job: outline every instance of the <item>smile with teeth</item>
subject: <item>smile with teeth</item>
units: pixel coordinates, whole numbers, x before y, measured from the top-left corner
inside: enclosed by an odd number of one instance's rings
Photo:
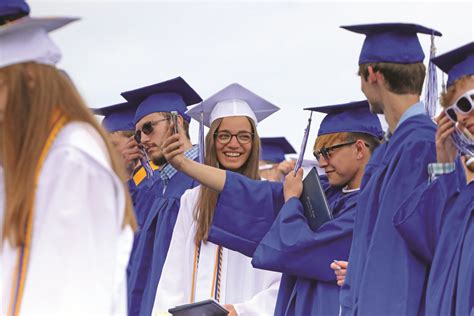
[[[228,152],[224,153],[225,155],[225,156],[233,158],[239,157],[243,154],[242,153],[232,152]]]

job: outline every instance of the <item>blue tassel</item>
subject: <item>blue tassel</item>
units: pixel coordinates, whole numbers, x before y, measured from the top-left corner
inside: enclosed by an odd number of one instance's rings
[[[310,111],[310,116],[308,120],[307,126],[304,132],[304,135],[300,149],[299,155],[297,161],[295,165],[294,171],[294,175],[296,175],[297,170],[300,168],[301,168],[304,158],[305,151],[308,139],[310,129],[311,125],[313,111]]]
[[[201,110],[200,114],[199,129],[199,145],[198,143],[199,149],[199,162],[202,164],[204,164],[205,160],[205,151],[204,132],[204,113],[202,109]],[[201,106],[202,108],[202,104],[201,102]]]
[[[431,35],[430,58],[428,68],[428,72],[426,85],[425,96],[425,108],[426,112],[430,117],[434,117],[436,113],[437,104],[438,98],[438,87],[436,66],[431,61],[436,55],[436,48],[434,42],[434,34]]]

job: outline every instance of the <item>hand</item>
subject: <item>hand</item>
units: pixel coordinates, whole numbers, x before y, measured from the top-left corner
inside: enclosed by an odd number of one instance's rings
[[[295,197],[299,198],[301,196],[303,188],[302,180],[303,174],[303,169],[301,168],[297,171],[296,176],[295,176],[293,172],[287,173],[289,174],[285,177],[284,186],[283,191],[284,189],[284,194],[285,202],[287,202],[290,198]]]
[[[346,261],[336,261],[330,264],[330,268],[334,270],[337,279],[337,283],[340,287],[341,286],[344,284],[345,278],[347,271],[348,262]]]
[[[181,131],[177,134],[172,134],[173,126],[172,122],[170,128],[165,137],[165,139],[161,146],[162,152],[166,159],[168,163],[169,163],[175,168],[180,171],[183,169],[181,167],[185,159],[184,153],[186,151],[184,150],[185,136]]]
[[[126,169],[131,169],[133,170],[138,159],[142,158],[143,154],[139,147],[139,145],[136,141],[133,136],[131,137],[130,137],[126,143],[121,146],[117,148],[119,152],[122,156],[125,164]]]
[[[295,160],[287,160],[283,161],[278,164],[276,169],[277,169],[279,173],[283,176],[285,176],[291,172],[294,169],[296,162]]]
[[[228,316],[237,316],[237,313],[233,305],[231,304],[225,304],[224,307],[225,308],[227,309],[229,313],[228,312]]]
[[[438,126],[436,134],[436,141],[437,163],[450,163],[454,162],[457,154],[457,150],[452,140],[451,136],[455,129],[455,125],[446,115],[443,111],[436,119]]]

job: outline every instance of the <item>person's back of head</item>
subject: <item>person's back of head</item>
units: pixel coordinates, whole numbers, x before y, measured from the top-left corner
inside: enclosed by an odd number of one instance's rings
[[[7,25],[0,29],[0,40],[5,53],[0,61],[0,85],[4,98],[1,132],[2,142],[1,154],[5,172],[6,194],[6,206],[3,239],[8,239],[15,245],[19,245],[25,236],[24,231],[27,215],[33,204],[35,184],[37,172],[30,167],[39,165],[41,156],[54,127],[61,121],[65,123],[75,121],[86,122],[96,130],[104,141],[111,159],[112,168],[121,178],[125,179],[120,161],[106,135],[84,103],[73,83],[55,67],[61,56],[60,52],[46,33],[60,27],[75,19],[65,19],[51,19],[39,26],[36,22],[29,19]],[[130,198],[126,195],[126,207],[124,224],[135,225]]]

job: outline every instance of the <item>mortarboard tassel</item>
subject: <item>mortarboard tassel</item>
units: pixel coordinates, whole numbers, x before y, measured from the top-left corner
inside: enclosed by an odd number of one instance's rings
[[[310,128],[312,119],[312,115],[313,111],[310,111],[310,116],[308,120],[307,126],[304,132],[304,135],[300,149],[300,152],[297,161],[295,165],[294,171],[294,175],[296,175],[297,170],[300,168],[301,168],[304,158],[305,150],[307,144]]]
[[[154,173],[154,172],[149,162],[150,160],[147,154],[146,150],[142,150],[143,155],[141,159],[140,157],[140,161],[145,170],[146,174],[146,178],[149,179],[153,177]]]
[[[434,117],[436,113],[437,104],[438,96],[438,92],[437,73],[435,64],[431,61],[436,55],[436,48],[434,42],[434,34],[432,34],[431,37],[430,55],[429,59],[427,80],[425,94],[425,108],[426,112],[430,117]]]
[[[198,143],[199,149],[199,162],[202,164],[204,164],[205,156],[205,151],[204,132],[204,113],[202,107],[202,101],[201,104],[201,108],[199,124],[199,145]]]

